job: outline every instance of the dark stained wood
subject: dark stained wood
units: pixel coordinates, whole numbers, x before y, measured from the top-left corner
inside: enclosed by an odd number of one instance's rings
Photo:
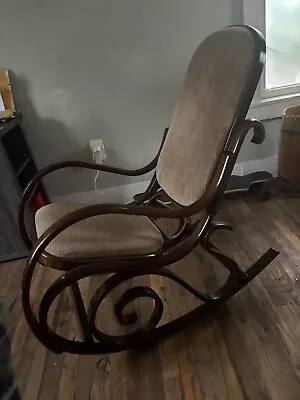
[[[135,201],[129,204],[95,204],[81,208],[59,219],[38,238],[34,231],[31,239],[24,220],[24,211],[41,179],[48,174],[64,168],[78,167],[131,176],[141,175],[154,169],[158,162],[160,150],[152,162],[140,169],[128,170],[78,161],[63,162],[48,166],[38,173],[26,187],[19,208],[19,226],[22,237],[30,253],[22,279],[22,303],[27,322],[34,333],[45,346],[56,353],[67,352],[75,354],[109,354],[135,348],[147,347],[151,343],[182,330],[236,294],[267,267],[279,254],[274,248],[265,249],[245,271],[227,254],[223,253],[211,240],[211,236],[221,229],[229,231],[232,226],[213,221],[244,140],[249,132],[253,132],[252,143],[261,144],[265,137],[265,130],[261,121],[245,119],[263,68],[265,57],[265,41],[261,33],[249,26],[223,28],[216,35],[226,38],[226,31],[235,31],[246,47],[251,36],[251,56],[245,64],[240,66],[247,78],[242,85],[235,88],[238,102],[229,122],[225,123],[222,135],[224,142],[214,162],[211,175],[204,191],[194,203],[181,207],[162,190],[154,172],[150,183],[144,194],[135,197]],[[55,237],[71,226],[86,219],[106,214],[146,216],[154,220],[176,218],[180,224],[171,237],[161,231],[163,238],[161,248],[150,254],[131,254],[120,256],[113,254],[100,257],[60,257],[47,253],[46,248]],[[215,290],[207,289],[201,292],[195,284],[200,282],[198,274],[190,276],[192,285],[168,268],[184,258],[200,245],[223,266],[222,282]],[[173,311],[166,299],[149,286],[149,276],[151,284],[151,274],[162,277],[153,281],[164,284],[165,279],[182,288],[176,288],[176,297],[186,299],[187,291],[200,302],[197,307],[189,301],[177,301],[190,309],[184,312],[179,306],[175,311],[180,313],[171,320],[161,320],[167,303],[166,314],[174,315]],[[76,324],[71,314],[67,319],[70,326],[69,337],[64,337],[49,326],[66,288],[71,288],[79,318]],[[32,281],[39,263],[53,269],[65,271],[47,290],[39,290],[43,295],[40,305],[31,301]],[[114,273],[94,293],[90,301],[84,304],[78,283],[100,274]],[[64,360],[70,373],[60,379],[63,390],[68,392],[77,372],[76,365],[66,356]],[[75,329],[78,322],[83,332],[84,340],[76,340]],[[103,312],[103,307],[107,309],[109,295],[114,301],[113,312]],[[124,326],[123,333],[113,333],[116,322]],[[143,313],[133,309],[134,303],[138,303],[141,309],[150,309]],[[116,298],[113,293],[124,287],[124,291]],[[189,67],[188,74],[193,79],[198,79]],[[100,307],[105,318],[98,317]],[[126,287],[134,282],[135,287]],[[217,43],[212,39],[212,47]],[[184,85],[189,85],[189,77]],[[148,303],[153,303],[152,311]],[[109,333],[102,328],[110,328]],[[163,148],[169,144],[167,139]],[[235,52],[233,46],[229,52]],[[197,184],[191,180],[190,185]],[[207,57],[211,57],[208,49]]]
[[[300,188],[300,174],[298,166],[299,161],[300,141],[300,105],[296,106],[290,107],[283,111],[281,134],[278,159],[278,176],[289,183],[291,187],[298,191]]]
[[[0,263],[6,260],[10,260],[27,256],[27,251],[23,243],[18,230],[17,215],[16,211],[18,208],[20,200],[20,188],[17,181],[1,140],[0,141],[0,166],[1,176],[0,199],[0,219],[1,223],[0,238]],[[0,121],[0,133],[1,131],[1,123]]]
[[[99,400],[133,400],[138,399],[153,400],[201,400],[205,399],[230,400],[250,399],[299,400],[300,393],[300,199],[275,199],[263,203],[247,197],[224,202],[219,217],[235,226],[233,233],[221,232],[215,234],[215,242],[219,247],[232,254],[245,270],[268,247],[273,246],[281,251],[280,256],[249,285],[223,305],[214,313],[178,334],[145,350],[124,352],[110,355],[82,356],[63,354],[57,355],[45,349],[32,334],[28,327],[21,309],[20,290],[21,278],[24,261],[0,264],[0,293],[5,296],[10,306],[12,322],[12,350],[17,379],[24,399],[37,400]],[[198,247],[193,253],[170,268],[191,283],[199,280],[199,287],[214,288],[225,280],[226,275],[215,260]],[[166,322],[198,305],[199,301],[175,283],[163,277],[152,276],[135,278],[135,284],[150,283],[161,296],[166,307],[162,323]],[[69,294],[66,290],[51,311],[52,325],[60,334],[71,338],[80,334],[75,313],[72,308]],[[38,304],[41,291],[61,273],[40,266],[33,281],[33,302]],[[79,281],[84,303],[88,302],[100,282],[98,277]],[[118,325],[109,312],[111,305],[107,300],[99,321],[104,322],[108,331],[115,330]],[[140,315],[151,309],[151,301],[147,299],[130,305]],[[117,292],[112,296],[117,299]]]

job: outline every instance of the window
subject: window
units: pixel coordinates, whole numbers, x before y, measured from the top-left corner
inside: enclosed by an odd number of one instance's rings
[[[255,27],[263,33],[266,39],[266,63],[259,86],[256,93],[252,107],[252,114],[261,119],[272,118],[281,116],[283,109],[289,106],[300,102],[300,0],[244,0],[244,23]]]

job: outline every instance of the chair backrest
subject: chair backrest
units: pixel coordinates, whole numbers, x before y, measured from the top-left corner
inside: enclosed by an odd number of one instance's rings
[[[260,33],[247,26],[235,26],[222,29],[209,36],[196,50],[189,65],[186,76],[171,122],[170,127],[157,164],[157,179],[159,184],[172,199],[181,205],[188,206],[199,200],[205,191],[213,175],[218,160],[229,136],[236,124],[244,120],[258,82],[263,67],[265,51],[265,43]]]

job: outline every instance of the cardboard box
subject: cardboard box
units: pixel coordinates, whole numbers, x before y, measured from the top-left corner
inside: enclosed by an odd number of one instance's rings
[[[0,71],[0,119],[7,119],[13,117],[15,114],[15,106],[13,98],[12,91],[9,78],[9,74],[8,71]]]

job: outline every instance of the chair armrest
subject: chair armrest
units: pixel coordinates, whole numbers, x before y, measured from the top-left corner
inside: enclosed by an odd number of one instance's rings
[[[250,142],[257,144],[257,145],[262,144],[265,138],[265,129],[263,124],[258,120],[254,119],[248,120],[248,119],[243,121],[242,125],[238,126],[232,137],[230,137],[228,142],[225,147],[225,151],[232,154],[238,154],[246,136],[251,129],[253,129],[253,135]]]
[[[131,170],[100,164],[81,161],[68,161],[57,163],[52,164],[44,168],[36,174],[33,178],[29,183],[25,189],[24,194],[39,182],[42,178],[48,174],[61,169],[76,167],[90,169],[126,176],[138,176],[143,175],[151,171],[156,167],[159,156],[169,128],[165,128],[162,141],[158,151],[154,159],[148,164],[141,168]]]
[[[143,175],[151,171],[156,167],[159,156],[164,142],[169,128],[165,128],[162,141],[158,151],[154,159],[144,167],[138,169],[130,170],[99,164],[80,161],[68,161],[52,164],[39,171],[31,180],[25,189],[20,203],[18,215],[19,231],[20,229],[21,236],[27,248],[31,249],[31,242],[26,229],[24,218],[25,208],[27,203],[33,195],[41,179],[48,174],[61,169],[75,167],[90,169],[126,176],[138,176]]]

